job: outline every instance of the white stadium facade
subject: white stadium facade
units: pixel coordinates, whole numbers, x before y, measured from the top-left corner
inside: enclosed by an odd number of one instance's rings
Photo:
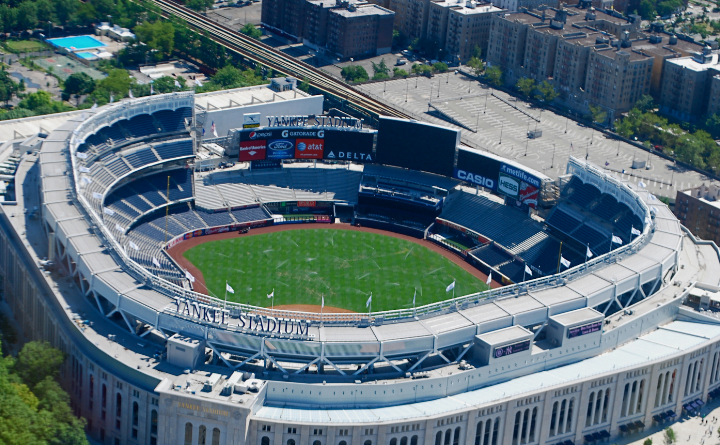
[[[690,236],[663,202],[594,166],[571,157],[565,175],[555,181],[511,161],[459,146],[459,132],[418,122],[380,118],[375,130],[339,113],[321,120],[323,102],[294,88],[258,87],[196,95],[190,92],[131,99],[78,114],[45,136],[36,150],[23,151],[15,178],[16,200],[0,206],[0,275],[2,294],[26,340],[45,340],[68,354],[61,378],[70,395],[75,413],[88,419],[88,435],[104,444],[231,445],[493,445],[598,443],[681,418],[720,393],[720,319],[714,309],[720,297],[718,247]],[[167,247],[195,236],[295,221],[281,207],[301,208],[309,201],[326,211],[316,221],[348,218],[355,223],[410,234],[457,250],[459,261],[466,261],[507,284],[491,291],[451,298],[446,293],[429,306],[363,314],[309,314],[230,303],[193,291],[192,279],[167,253]],[[297,138],[295,154],[283,155],[286,145],[256,142],[262,131],[319,138],[325,154],[309,158]],[[475,240],[475,247],[462,251],[442,241],[449,232]],[[242,130],[245,117],[260,118],[261,127]],[[429,135],[432,158],[415,138]],[[557,268],[559,245],[570,266]],[[269,119],[280,114],[310,118]],[[234,165],[215,168],[229,158]]]

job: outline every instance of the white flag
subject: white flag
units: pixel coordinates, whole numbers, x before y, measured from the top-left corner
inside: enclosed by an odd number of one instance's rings
[[[157,258],[155,257],[153,257],[152,260],[152,264],[156,266],[157,268],[161,268],[161,266]]]
[[[322,296],[321,309],[324,308],[324,296]]]
[[[195,277],[187,271],[186,272],[185,274],[187,279],[192,283],[196,282],[195,281]]]
[[[139,248],[133,241],[129,241],[129,246],[135,250],[139,250]]]
[[[492,281],[492,271],[488,276],[486,283],[489,286]]]
[[[639,188],[640,187],[645,188],[646,186],[646,184],[644,182],[640,181],[638,183]]]
[[[104,208],[103,211],[106,214],[110,216],[114,215],[115,213],[112,209],[108,208]]]
[[[130,99],[134,98],[134,97],[133,93],[131,89],[129,89],[129,98],[132,98]]]
[[[114,101],[114,96],[111,92],[109,102],[111,105]]]
[[[413,306],[415,306],[416,302],[416,291],[417,293],[416,288],[414,293],[413,300]]]
[[[124,228],[120,226],[120,225],[116,223],[115,226],[115,228],[117,231],[124,232]]]
[[[90,169],[86,167],[82,166],[80,166],[79,169],[80,172],[83,173],[90,173]]]
[[[638,230],[631,226],[631,233],[634,235],[641,235],[641,231]]]
[[[531,276],[533,275],[532,272],[532,271],[526,263],[525,266],[525,272]]]
[[[174,84],[177,88],[181,88],[181,85],[177,79],[176,81],[175,79]]]
[[[95,104],[91,107],[91,110],[93,110],[97,109],[98,106],[97,103],[93,103]]]
[[[102,199],[102,194],[97,192],[93,192],[92,195],[93,198],[96,199]]]
[[[227,282],[226,285],[226,291],[234,294],[234,290]]]
[[[195,84],[200,87],[204,86],[203,85],[201,81],[199,79],[195,79]]]
[[[77,158],[82,159],[87,159],[88,157],[89,156],[85,153],[81,152],[77,152],[76,155]]]
[[[657,214],[657,210],[658,211],[656,207],[652,207],[651,205],[650,210],[652,214]]]
[[[81,121],[84,121],[86,118],[86,112],[83,112],[81,115]]]
[[[590,249],[588,248],[590,247],[586,247],[587,250],[586,253],[587,258],[592,258],[594,255]]]
[[[269,299],[274,297],[274,290],[269,294],[268,293],[267,298],[269,298]]]
[[[212,129],[213,133],[216,138],[219,137],[217,132],[216,127],[214,123],[214,120],[212,123]]]
[[[372,293],[366,302],[366,307],[367,309],[370,305],[372,301]]]
[[[81,183],[86,184],[91,184],[92,182],[92,180],[88,177],[82,177],[81,179]]]
[[[152,84],[151,82],[150,89],[150,95],[153,95],[154,93],[154,89]]]
[[[649,196],[650,200],[656,200],[656,197],[654,195],[650,194]]]
[[[620,244],[624,244],[623,243],[622,239],[618,237],[613,235],[612,238],[612,243]]]
[[[560,261],[562,265],[563,265],[567,268],[569,268],[571,265],[570,261],[567,260],[561,256]]]
[[[454,280],[451,284],[446,287],[446,292],[448,292],[454,289],[455,287],[455,282]]]

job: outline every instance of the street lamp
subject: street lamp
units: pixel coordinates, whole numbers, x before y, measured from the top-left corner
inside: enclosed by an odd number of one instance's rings
[[[526,150],[524,156],[527,156],[529,142],[529,138],[530,137],[526,138]]]
[[[616,156],[619,156],[620,146],[620,142],[622,141],[618,140],[617,152]]]
[[[551,163],[551,168],[554,168],[554,158],[556,145],[554,142],[553,147],[553,151]]]
[[[405,102],[409,101],[408,100],[408,96],[409,82],[406,77],[406,98]]]
[[[566,124],[565,133],[567,133],[568,126],[569,120],[569,116],[567,116],[566,120]]]
[[[487,113],[486,112],[488,96],[491,94],[492,94],[492,90],[490,89],[489,93],[486,93],[485,98],[486,96],[485,103],[483,114]]]
[[[504,121],[501,126],[500,138],[499,143],[500,145],[502,142],[502,134],[504,126]]]

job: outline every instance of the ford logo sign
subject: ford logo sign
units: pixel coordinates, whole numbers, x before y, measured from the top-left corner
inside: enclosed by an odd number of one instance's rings
[[[268,144],[268,148],[272,150],[278,150],[280,151],[289,150],[293,148],[293,142],[289,140],[276,140],[274,141],[273,141]]]
[[[297,150],[300,151],[304,151],[306,148],[306,144],[303,142],[301,142],[297,144]]]

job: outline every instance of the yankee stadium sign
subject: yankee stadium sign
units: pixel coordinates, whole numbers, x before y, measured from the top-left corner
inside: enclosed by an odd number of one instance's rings
[[[352,128],[362,130],[363,126],[363,120],[349,117],[321,116],[310,115],[306,116],[301,115],[297,116],[266,116],[267,122],[266,127],[321,127],[344,128]]]
[[[204,322],[222,324],[231,327],[253,331],[257,333],[287,335],[308,335],[309,329],[309,322],[300,320],[280,318],[248,313],[242,314],[237,318],[230,318],[228,310],[222,309],[177,297],[175,297],[175,311],[183,316],[196,319]]]

